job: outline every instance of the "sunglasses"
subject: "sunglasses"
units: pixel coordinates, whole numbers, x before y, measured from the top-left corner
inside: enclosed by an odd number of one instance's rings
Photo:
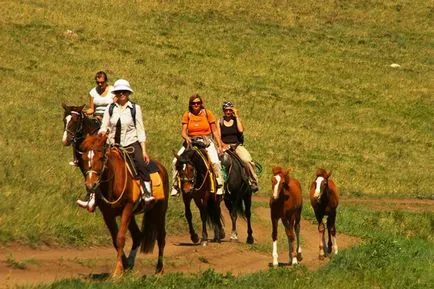
[[[191,105],[200,105],[203,103],[200,101],[198,102],[191,102]]]
[[[128,96],[130,93],[131,92],[124,90],[126,91],[115,91],[114,94],[117,95],[124,95]]]

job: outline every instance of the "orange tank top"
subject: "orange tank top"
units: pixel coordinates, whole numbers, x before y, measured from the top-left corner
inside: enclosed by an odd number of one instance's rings
[[[182,119],[182,124],[187,124],[187,130],[189,136],[200,136],[209,135],[211,132],[211,128],[210,124],[215,123],[216,119],[212,112],[208,111],[209,110],[202,109],[198,115],[188,112],[184,112]]]

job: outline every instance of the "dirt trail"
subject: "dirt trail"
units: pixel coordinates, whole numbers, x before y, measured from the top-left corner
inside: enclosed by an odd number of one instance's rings
[[[223,273],[230,272],[235,275],[267,270],[271,261],[271,226],[269,220],[269,209],[264,207],[254,209],[253,228],[255,243],[263,245],[270,249],[266,252],[253,251],[250,246],[245,244],[246,236],[246,222],[240,219],[238,223],[238,231],[240,242],[229,242],[228,237],[230,233],[230,221],[226,209],[223,209],[226,227],[226,238],[221,244],[211,243],[206,247],[192,244],[188,234],[177,236],[168,236],[165,252],[165,273],[174,272],[197,273],[212,267],[215,271]],[[78,278],[99,279],[107,277],[114,267],[115,253],[113,247],[97,247],[81,249],[71,248],[40,248],[36,249],[15,245],[0,249],[0,288],[8,288],[18,285],[49,283],[57,279],[70,278]],[[307,266],[311,271],[327,263],[328,259],[322,261],[318,260],[317,238],[318,240],[317,226],[303,219],[301,227],[301,236],[303,259],[301,263]],[[143,275],[153,274],[156,261],[157,250],[151,255],[138,254],[134,274]],[[433,208],[434,201],[421,202],[417,200],[394,201],[390,200],[381,200],[389,204],[399,204],[411,211],[418,210],[423,210],[428,207]],[[283,263],[288,262],[287,242],[284,237],[283,227],[279,226],[279,261]],[[360,239],[342,234],[338,232],[338,244],[340,250],[356,245]],[[341,203],[349,205],[358,202],[363,202],[368,206],[378,206],[378,202],[374,200],[370,203],[358,200],[348,200]],[[255,201],[263,201],[267,198],[256,198]],[[20,264],[25,268],[19,269]]]

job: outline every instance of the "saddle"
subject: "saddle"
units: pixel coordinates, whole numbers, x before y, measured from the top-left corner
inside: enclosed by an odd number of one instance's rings
[[[248,183],[249,181],[249,170],[245,165],[245,164],[234,150],[231,147],[231,149],[226,151],[230,158],[231,157],[234,162],[238,163],[241,168],[243,168],[242,171],[241,176],[242,180]],[[229,178],[230,169],[232,168],[228,168],[228,176]]]
[[[163,183],[160,176],[158,172],[158,167],[156,163],[152,160],[146,165],[146,169],[149,173],[151,179],[152,189],[152,194],[156,200],[164,199],[164,192]],[[120,158],[124,160],[128,171],[131,175],[138,186],[139,189],[141,185],[140,182],[135,165],[132,159],[127,154],[119,152],[119,147],[115,146],[111,148],[112,152],[116,151]],[[137,201],[140,197],[140,189],[134,191],[133,196],[134,201]]]

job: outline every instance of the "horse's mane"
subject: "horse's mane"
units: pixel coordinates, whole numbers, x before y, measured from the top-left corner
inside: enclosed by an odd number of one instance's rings
[[[86,136],[86,137],[80,146],[80,149],[84,151],[91,150],[95,150],[103,147],[107,139],[107,136],[97,134],[95,135],[90,135]]]

